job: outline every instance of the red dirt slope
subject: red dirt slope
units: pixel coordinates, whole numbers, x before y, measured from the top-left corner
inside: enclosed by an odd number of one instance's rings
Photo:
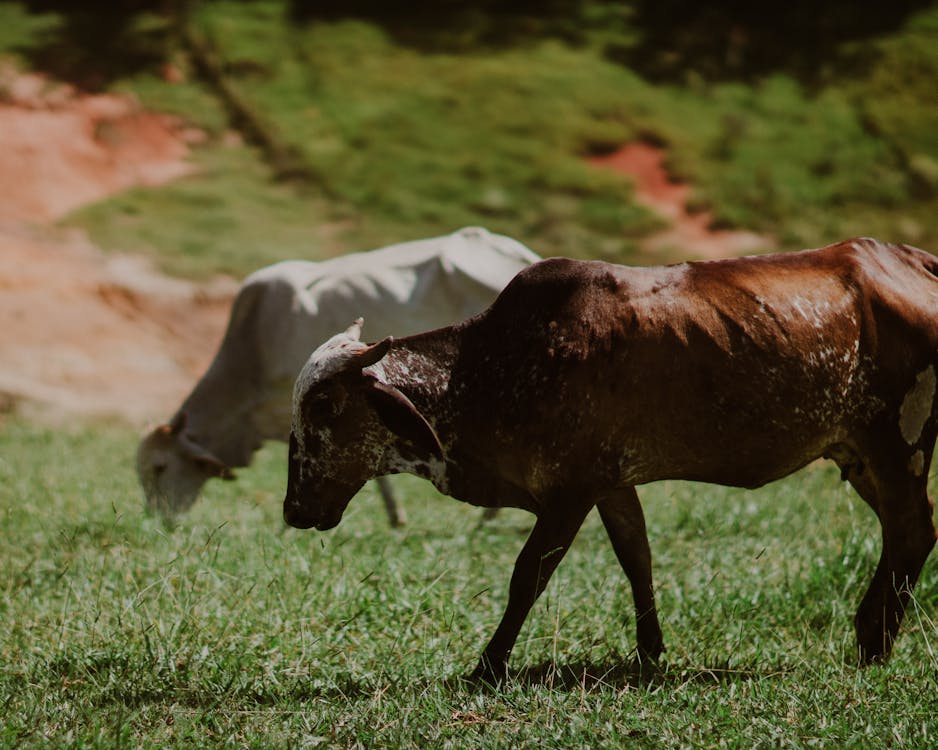
[[[598,167],[611,169],[629,176],[635,182],[635,200],[660,214],[671,226],[643,240],[640,247],[652,255],[667,253],[685,260],[729,257],[772,248],[775,242],[771,239],[749,231],[712,229],[712,215],[706,212],[691,213],[686,206],[691,190],[689,184],[672,180],[664,165],[665,151],[650,144],[639,141],[627,144],[611,154],[591,158],[589,162]]]
[[[20,74],[8,67],[0,69],[0,141],[4,155],[0,162],[0,317],[0,409],[17,409],[34,416],[66,420],[72,415],[117,417],[139,424],[167,418],[208,363],[221,337],[236,284],[229,279],[202,286],[161,276],[140,259],[103,254],[77,232],[60,230],[48,224],[75,208],[136,185],[157,185],[192,171],[186,159],[196,133],[172,118],[146,111],[130,99],[116,96],[85,96],[64,85],[55,85],[40,76]]]

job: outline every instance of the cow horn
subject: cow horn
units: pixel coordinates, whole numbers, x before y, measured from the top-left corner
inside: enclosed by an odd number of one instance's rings
[[[362,317],[358,317],[345,331],[346,336],[356,341],[360,340],[362,327],[363,327],[364,321]]]
[[[387,354],[393,341],[391,337],[369,345],[361,343],[360,337],[363,318],[358,318],[347,330],[332,337],[313,352],[297,379],[294,390],[296,395],[302,393],[313,383],[343,372],[358,372],[374,364]]]
[[[355,357],[352,361],[357,368],[363,369],[376,363],[384,357],[390,349],[394,338],[389,336],[381,341],[375,343],[356,353]]]
[[[383,340],[372,344],[358,350],[346,361],[344,369],[348,370],[357,369],[363,369],[376,363],[386,355],[393,341],[393,337],[388,337]],[[359,316],[345,332],[346,336],[355,341],[360,341],[361,333],[364,322],[363,318]]]

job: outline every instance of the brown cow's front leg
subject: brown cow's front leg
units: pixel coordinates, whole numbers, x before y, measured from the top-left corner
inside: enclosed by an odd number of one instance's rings
[[[907,497],[893,505],[888,504],[897,497],[884,497],[886,505],[881,512],[883,547],[880,560],[870,586],[859,607],[854,622],[857,636],[860,662],[865,663],[882,660],[888,657],[904,616],[914,586],[935,542],[935,529],[931,517],[931,504],[924,490],[912,497]]]
[[[868,473],[847,477],[861,496],[877,512],[882,528],[882,552],[875,574],[854,618],[860,662],[864,664],[885,659],[889,654],[900,627],[912,590],[936,540],[936,534],[932,516],[932,505],[927,495],[924,478],[890,475],[873,470]]]
[[[552,507],[541,511],[530,535],[517,559],[510,584],[508,601],[505,612],[493,636],[484,650],[479,662],[470,679],[498,682],[507,676],[507,662],[513,646],[530,609],[543,591],[552,574],[568,549],[589,512],[591,505],[580,506],[576,505],[562,508]]]
[[[636,614],[637,646],[640,661],[656,661],[663,650],[663,638],[656,611],[652,578],[651,556],[643,512],[635,488],[628,487],[606,497],[597,504],[601,517],[618,559],[631,585]]]

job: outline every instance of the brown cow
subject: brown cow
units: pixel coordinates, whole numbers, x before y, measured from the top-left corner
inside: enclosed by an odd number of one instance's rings
[[[464,323],[423,334],[369,345],[361,344],[357,325],[314,351],[296,382],[285,521],[295,527],[334,528],[349,501],[367,479],[386,473],[409,472],[430,479],[442,492],[477,506],[529,509],[538,518],[514,568],[505,615],[483,653],[475,675],[500,679],[523,621],[595,504],[635,596],[638,654],[655,660],[663,646],[653,595],[650,551],[635,485],[663,479],[685,479],[753,489],[787,475],[819,457],[830,458],[882,522],[882,558],[854,619],[862,663],[888,656],[913,587],[936,539],[926,482],[936,436],[936,373],[938,358],[938,259],[920,249],[861,239],[804,252],[644,268],[560,259],[543,261],[520,273],[486,311]]]

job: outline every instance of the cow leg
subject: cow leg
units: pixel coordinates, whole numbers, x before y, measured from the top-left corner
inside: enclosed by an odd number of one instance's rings
[[[482,517],[480,521],[480,525],[488,522],[494,519],[497,516],[499,508],[495,507],[488,507],[483,510]]]
[[[628,487],[606,497],[597,504],[600,515],[619,561],[631,585],[636,615],[637,645],[640,660],[656,661],[663,650],[663,638],[658,619],[654,596],[650,550],[642,508],[634,487]]]
[[[857,611],[854,622],[857,637],[859,661],[864,664],[885,659],[889,654],[898,631],[913,588],[936,539],[936,532],[932,517],[932,504],[926,492],[927,469],[921,476],[910,476],[906,470],[889,472],[871,466],[861,473],[851,469],[847,477],[858,493],[875,511],[881,523],[883,544],[880,560],[870,585]]]
[[[385,476],[380,476],[376,478],[379,489],[390,524],[392,528],[398,528],[406,524],[406,516],[403,510],[398,505],[395,499],[390,480]]]
[[[510,583],[508,602],[502,618],[493,636],[485,648],[471,679],[481,679],[492,682],[498,682],[507,676],[507,663],[510,653],[529,611],[546,586],[552,574],[570,546],[592,506],[588,505],[574,505],[562,509],[552,508],[542,510],[516,562]]]

